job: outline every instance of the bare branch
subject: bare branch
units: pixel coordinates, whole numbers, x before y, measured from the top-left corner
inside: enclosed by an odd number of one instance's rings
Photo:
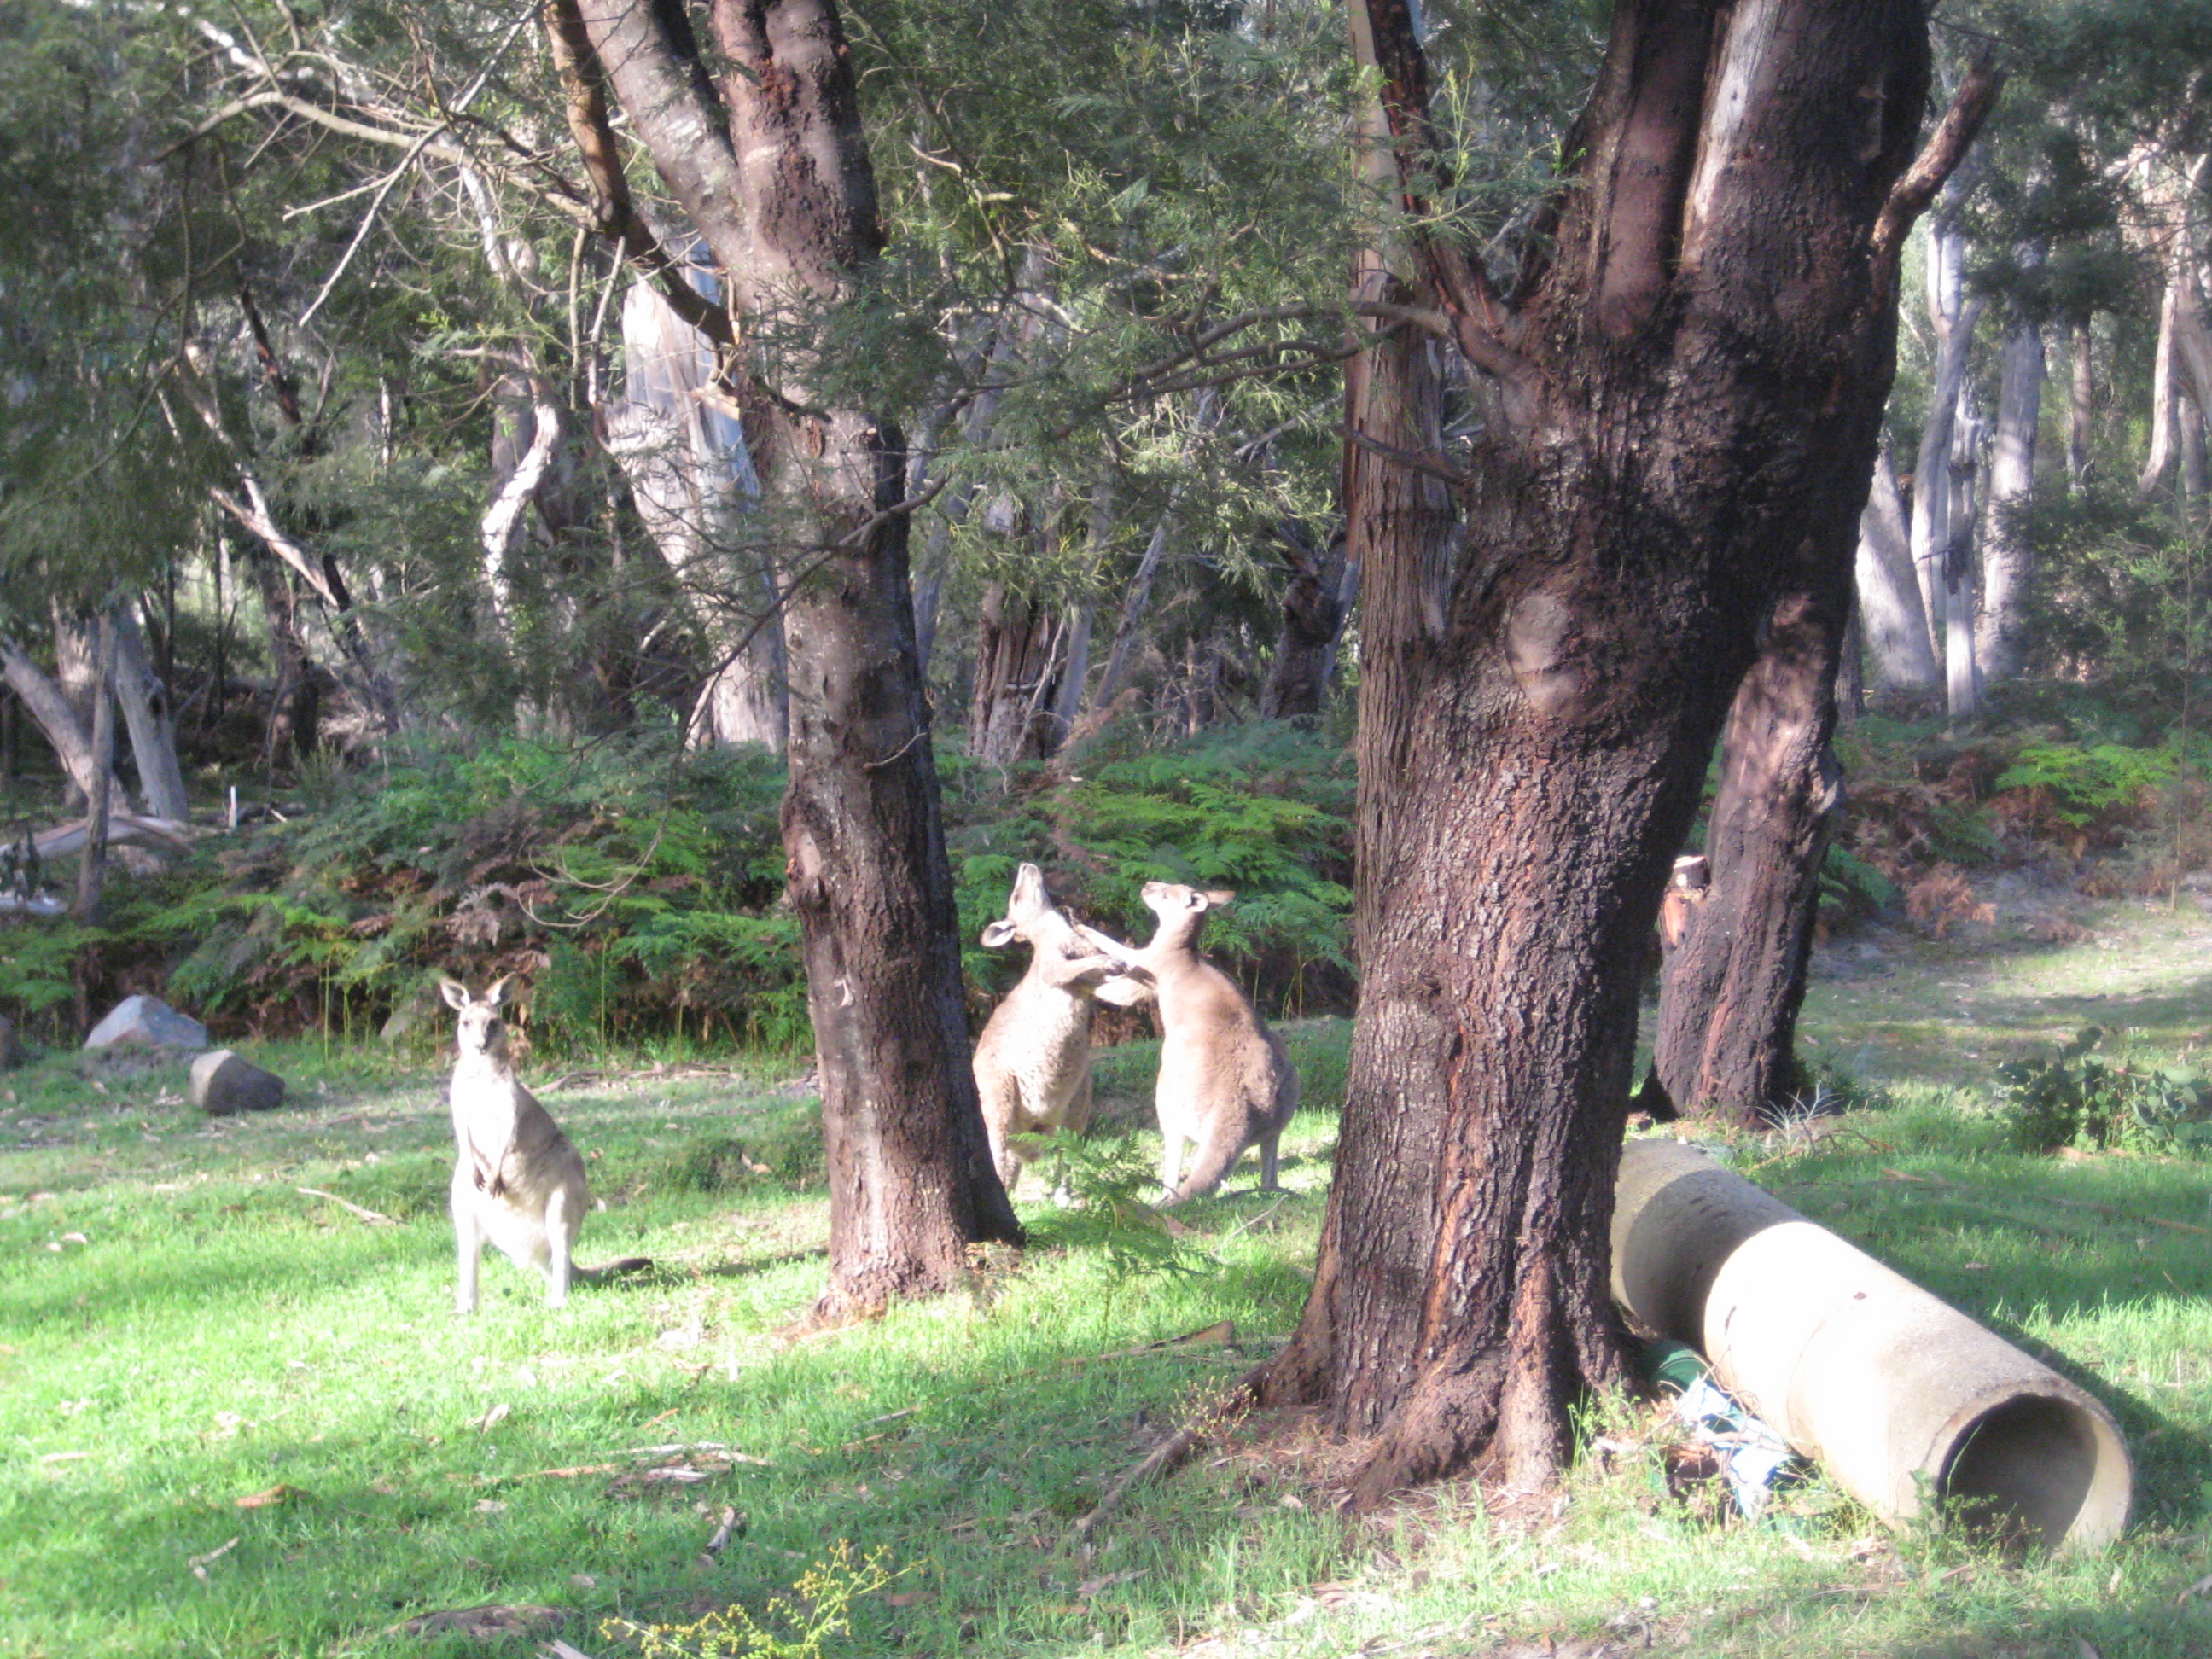
[[[1994,106],[2007,77],[1986,51],[1973,64],[1947,111],[1928,138],[1916,161],[1893,185],[1874,228],[1871,241],[1877,295],[1886,295],[1893,284],[1905,237],[1964,157]]]

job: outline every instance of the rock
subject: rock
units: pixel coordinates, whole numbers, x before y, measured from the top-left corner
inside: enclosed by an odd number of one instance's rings
[[[210,1115],[227,1115],[241,1112],[274,1109],[283,1103],[286,1086],[283,1079],[250,1063],[227,1048],[205,1053],[194,1060],[191,1070],[190,1092],[192,1103]]]
[[[210,1039],[204,1025],[153,997],[135,994],[124,1000],[99,1023],[82,1045],[88,1050],[119,1048],[205,1049]]]
[[[5,1016],[0,1016],[0,1071],[12,1070],[22,1065],[26,1057],[13,1021]]]

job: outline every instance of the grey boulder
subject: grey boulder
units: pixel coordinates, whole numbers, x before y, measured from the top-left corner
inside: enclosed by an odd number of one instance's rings
[[[210,1038],[204,1025],[153,997],[139,994],[124,999],[95,1027],[82,1045],[88,1051],[123,1048],[191,1049],[206,1049]]]
[[[270,1110],[283,1104],[286,1086],[283,1079],[248,1062],[226,1048],[204,1054],[192,1061],[190,1088],[192,1103],[210,1115],[227,1115],[241,1112]]]

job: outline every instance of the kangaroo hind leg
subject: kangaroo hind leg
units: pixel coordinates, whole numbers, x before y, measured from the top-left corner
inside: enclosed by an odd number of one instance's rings
[[[544,1218],[548,1257],[545,1266],[548,1282],[547,1305],[556,1308],[566,1305],[573,1273],[572,1249],[578,1218],[569,1216],[570,1194],[558,1188],[548,1196]]]

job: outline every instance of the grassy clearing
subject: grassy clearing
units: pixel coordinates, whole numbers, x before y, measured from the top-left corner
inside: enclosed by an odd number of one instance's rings
[[[808,1341],[780,1335],[816,1293],[826,1221],[808,1097],[772,1076],[672,1071],[575,1077],[541,1092],[587,1154],[605,1210],[587,1223],[582,1255],[653,1255],[653,1276],[585,1290],[558,1316],[504,1262],[488,1264],[486,1313],[456,1320],[442,1194],[448,1144],[437,1075],[303,1047],[264,1053],[303,1104],[263,1119],[204,1122],[184,1103],[181,1071],[89,1071],[64,1054],[0,1083],[0,1651],[17,1656],[457,1654],[501,1650],[495,1638],[388,1633],[422,1613],[492,1603],[553,1609],[522,1654],[555,1631],[595,1656],[636,1651],[602,1620],[683,1621],[732,1602],[758,1611],[843,1540],[893,1571],[828,1653],[1484,1654],[1553,1638],[1576,1651],[2009,1659],[2159,1659],[2212,1652],[2212,1610],[2184,1592],[2212,1566],[2212,1256],[2204,1164],[2121,1157],[2026,1159],[1959,1081],[2018,1043],[2073,1030],[2075,1001],[2100,989],[2141,1045],[2180,1047],[2212,1011],[2184,922],[2117,911],[2092,942],[1994,962],[1896,945],[1883,975],[1824,981],[1810,1010],[1810,1036],[1892,1082],[1896,1102],[1822,1140],[1741,1145],[1755,1178],[2076,1376],[2119,1413],[2141,1466],[2136,1526],[2100,1559],[2010,1564],[1952,1539],[1892,1538],[1817,1482],[1793,1496],[1781,1525],[1734,1522],[1711,1487],[1670,1488],[1653,1414],[1614,1403],[1591,1422],[1607,1442],[1546,1513],[1494,1520],[1464,1483],[1358,1522],[1327,1506],[1329,1449],[1299,1424],[1231,1444],[1132,1501],[1086,1547],[1072,1523],[1158,1435],[1281,1339],[1300,1305],[1328,1174],[1346,1029],[1316,1020],[1291,1032],[1310,1104],[1286,1139],[1285,1198],[1233,1192],[1189,1209],[1187,1239],[1042,1205],[1042,1181],[1024,1187],[1034,1248],[983,1264],[971,1293]],[[1151,1054],[1139,1044],[1104,1056],[1092,1173],[1145,1165]],[[1950,1064],[1911,1079],[1889,1036],[1933,1022]],[[727,1510],[741,1517],[717,1559],[702,1557]],[[393,1218],[368,1223],[303,1186]],[[1963,980],[1964,1007],[1929,998]]]

